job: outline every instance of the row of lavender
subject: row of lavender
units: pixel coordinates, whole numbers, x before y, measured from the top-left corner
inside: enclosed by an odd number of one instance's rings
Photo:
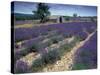
[[[32,28],[21,28],[15,29],[15,41],[17,37],[17,39],[20,39],[21,37],[22,41],[25,40],[22,44],[24,44],[20,46],[23,47],[24,45],[25,49],[20,51],[15,48],[15,55],[14,53],[15,57],[15,60],[19,59],[20,57],[24,56],[29,53],[35,50],[35,51],[39,51],[39,53],[43,53],[45,52],[45,48],[50,45],[54,43],[57,43],[59,41],[65,39],[63,38],[67,38],[69,37],[78,35],[81,40],[84,40],[88,35],[87,33],[93,32],[96,28],[96,24],[95,26],[96,23],[90,23],[92,22],[88,23],[89,22],[85,23],[70,23],[64,24],[66,23],[62,24],[59,24],[44,26]],[[36,35],[33,33],[37,33],[37,37],[31,37],[29,36]],[[42,42],[43,40],[47,40],[45,39],[49,39],[47,42],[43,43]],[[30,38],[27,39],[27,37],[30,37]]]
[[[81,36],[86,34],[83,32],[89,32],[90,33],[96,29],[96,23],[94,22],[74,22],[72,23],[68,23],[58,24],[54,24],[45,26],[41,26],[32,28],[19,28],[15,29],[15,41],[20,41],[29,39],[38,37],[40,35],[45,35],[49,33],[47,32],[54,30],[59,30],[57,31],[65,36],[78,35],[79,35]]]
[[[15,29],[15,41],[17,44],[17,41],[28,41],[23,43],[25,47],[26,46],[28,47],[32,45],[34,46],[31,48],[26,49],[21,51],[22,52],[17,52],[19,53],[14,55],[16,55],[15,57],[19,56],[20,59],[22,55],[23,56],[24,56],[31,52],[33,52],[34,48],[35,50],[37,49],[36,46],[40,47],[39,49],[42,49],[39,51],[41,51],[45,50],[45,46],[46,47],[54,43],[58,43],[58,41],[61,41],[58,37],[61,36],[60,39],[62,38],[63,41],[64,38],[73,37],[71,36],[76,36],[80,37],[78,39],[84,40],[88,35],[90,33],[91,33],[96,30],[96,23],[90,22],[82,22],[78,23],[71,23],[57,24],[45,26],[36,27],[32,28],[21,28]],[[59,56],[59,52],[56,51],[58,51],[69,49],[70,49],[69,47],[73,48],[71,47],[74,45],[68,45],[67,43],[67,45],[63,47],[59,50],[54,50],[52,53],[51,51],[49,56],[49,54],[45,54],[48,56],[43,55],[43,59],[38,59],[40,60],[35,61],[35,65],[34,66],[34,62],[33,65],[32,70],[35,66],[35,68],[38,66],[39,68],[38,69],[42,67],[43,63],[45,66],[46,63],[50,62],[54,61],[53,62],[57,60],[60,55]],[[47,44],[43,43],[45,44],[41,43],[42,42],[46,39],[50,40],[48,43],[48,41],[46,42]],[[19,63],[18,65],[20,64],[24,65],[26,63],[24,62],[17,62]],[[53,39],[53,43],[51,43],[51,40],[49,39],[54,38],[56,39]],[[26,66],[22,66],[21,70],[22,72],[23,67],[26,68],[24,67]],[[28,72],[25,70],[24,68],[24,72]],[[45,64],[44,64],[44,60],[45,60]],[[49,42],[51,44],[48,44]],[[42,45],[43,48],[41,48]],[[15,64],[17,65],[17,63]],[[34,70],[36,71],[36,69]],[[48,58],[45,58],[46,57]]]
[[[71,49],[72,47],[73,49],[73,45],[74,47],[76,43],[79,42],[79,39],[75,38],[72,37],[72,38],[61,40],[57,41],[59,42],[55,42],[53,43],[57,46],[52,46],[52,43],[51,46],[46,46],[44,48],[47,47],[46,48],[46,50],[49,50],[47,52],[43,54],[43,53],[40,55],[40,58],[37,58],[35,61],[33,57],[32,62],[33,63],[29,66],[26,64],[28,64],[26,60],[26,62],[22,60],[17,60],[15,64],[15,71],[16,73],[29,72],[35,72],[42,71],[43,66],[44,67],[46,67],[47,64],[52,64],[56,62],[56,61],[61,59],[61,56],[65,55],[63,54],[70,51]],[[43,44],[40,43],[42,47],[43,45]],[[70,42],[69,39],[72,39]],[[42,51],[43,47],[41,50],[42,52],[43,50]],[[39,44],[38,48],[40,46]],[[28,51],[26,50],[25,50],[26,52]],[[18,57],[18,54],[17,55]]]
[[[61,34],[58,35],[58,33],[56,31],[51,31],[48,35],[45,35],[45,36],[40,36],[36,38],[33,38],[34,39],[26,40],[24,42],[23,41],[21,47],[17,47],[15,46],[15,51],[14,50],[15,60],[17,60],[20,59],[22,57],[28,54],[28,53],[31,53],[31,52],[38,52],[38,53],[41,53],[41,54],[46,53],[46,50],[44,49],[49,46],[52,45],[52,44],[57,43],[65,38]],[[22,48],[21,50],[20,48]],[[24,50],[23,47],[24,47]],[[17,45],[18,46],[18,45]],[[20,49],[20,50],[19,49]]]
[[[75,60],[73,68],[75,70],[76,70],[80,69],[78,70],[83,69],[92,69],[97,68],[97,32],[89,39],[91,40],[87,41],[85,45],[79,49],[77,53],[76,54]]]

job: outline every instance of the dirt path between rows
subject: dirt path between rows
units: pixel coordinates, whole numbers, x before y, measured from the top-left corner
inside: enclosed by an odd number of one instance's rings
[[[74,60],[74,56],[77,50],[81,47],[92,37],[95,32],[95,31],[89,35],[88,36],[85,40],[78,43],[77,43],[75,47],[73,47],[71,51],[66,53],[61,59],[61,60],[58,61],[54,64],[48,65],[47,67],[43,68],[42,72],[48,72],[61,71],[71,70],[72,68],[72,67]]]

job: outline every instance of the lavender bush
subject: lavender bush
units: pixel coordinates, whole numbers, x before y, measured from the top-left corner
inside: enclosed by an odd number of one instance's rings
[[[76,34],[77,38],[79,38],[81,42],[82,41],[86,39],[88,35],[87,33],[83,32],[78,32],[77,36]]]
[[[75,69],[90,69],[97,68],[97,33],[95,33],[91,38],[89,41],[87,41],[85,45],[79,49],[77,53],[76,52],[75,61],[73,68],[73,69],[77,70]]]
[[[29,68],[30,69],[26,62],[19,60],[18,60],[15,65],[15,73],[25,73],[29,72]]]
[[[43,59],[41,58],[39,58],[34,61],[33,62],[33,63],[31,68],[33,72],[36,72],[42,69],[44,65],[45,64]]]
[[[42,55],[42,59],[44,59],[45,64],[51,64],[60,59],[61,58],[60,51],[57,49],[53,49],[55,50],[50,51],[47,53]]]
[[[27,47],[26,49],[20,50],[21,51],[17,50],[15,51],[14,54],[14,59],[15,61],[28,54],[29,53],[29,49]]]

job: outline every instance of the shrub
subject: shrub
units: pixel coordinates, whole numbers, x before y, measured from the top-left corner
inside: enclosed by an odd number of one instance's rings
[[[25,53],[22,51],[15,51],[14,55],[14,59],[16,63],[16,60],[20,59],[20,58],[26,54],[27,53],[23,54]]]
[[[50,38],[53,44],[54,43],[55,45],[55,43],[59,43],[58,42],[63,40],[65,38],[61,35],[56,35],[58,36],[54,36]]]
[[[26,55],[30,52],[30,49],[26,48],[25,49],[18,51],[16,50],[14,53],[14,59],[15,61]]]
[[[53,41],[53,44],[55,44],[59,42],[55,39],[51,41]]]
[[[72,34],[70,33],[63,33],[64,38],[68,38],[72,37]]]
[[[67,52],[71,51],[71,50],[79,40],[76,36],[74,39],[74,40],[69,43],[67,43],[61,46],[60,48],[60,52],[62,56],[63,56],[65,52]]]
[[[45,64],[51,64],[60,59],[61,58],[59,50],[55,49],[56,50],[49,51],[49,52],[44,54],[43,56],[42,54],[43,61],[44,59]]]
[[[26,62],[19,60],[18,60],[15,65],[15,73],[24,73],[29,72],[29,68],[30,69]]]
[[[22,56],[20,52],[21,51],[16,51],[14,54],[14,60],[16,63],[16,59],[17,60]]]
[[[42,70],[42,68],[48,64],[52,64],[61,58],[60,56],[60,52],[59,51],[55,49],[56,50],[50,51],[47,53],[42,54],[42,57],[38,59],[37,58],[34,62],[33,60],[32,68],[32,71],[36,72],[40,70]]]
[[[87,37],[88,36],[87,33],[83,32],[79,32],[77,36],[78,39],[79,37],[80,41],[81,41],[85,40]]]
[[[51,40],[47,43],[47,47],[48,46],[52,45],[52,41]]]
[[[47,35],[49,33],[47,32],[42,32],[41,35]]]
[[[37,60],[33,61],[32,67],[32,71],[36,72],[42,69],[42,68],[44,64],[44,60],[42,58],[38,58],[40,59],[35,59]]]
[[[37,46],[33,44],[31,48],[30,47],[29,52],[38,52]]]
[[[52,28],[48,28],[48,31],[52,31],[54,29]]]
[[[95,29],[96,28],[91,28],[86,31],[90,34],[95,30]]]
[[[62,50],[60,52],[62,56],[63,56],[65,52],[69,52],[73,46],[71,45],[73,44],[67,44],[63,45],[60,49]]]

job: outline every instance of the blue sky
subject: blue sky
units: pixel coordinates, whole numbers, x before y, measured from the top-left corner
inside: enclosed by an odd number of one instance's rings
[[[71,16],[74,14],[72,13],[77,13],[79,17],[80,16],[97,16],[97,7],[95,6],[88,6],[74,5],[60,4],[48,4],[50,3],[46,4],[50,7],[49,10],[51,13],[51,15],[60,15],[67,16]],[[14,13],[19,13],[30,14],[34,14],[31,12],[37,9],[37,7],[36,9],[37,3],[25,2],[15,2],[14,5]]]

